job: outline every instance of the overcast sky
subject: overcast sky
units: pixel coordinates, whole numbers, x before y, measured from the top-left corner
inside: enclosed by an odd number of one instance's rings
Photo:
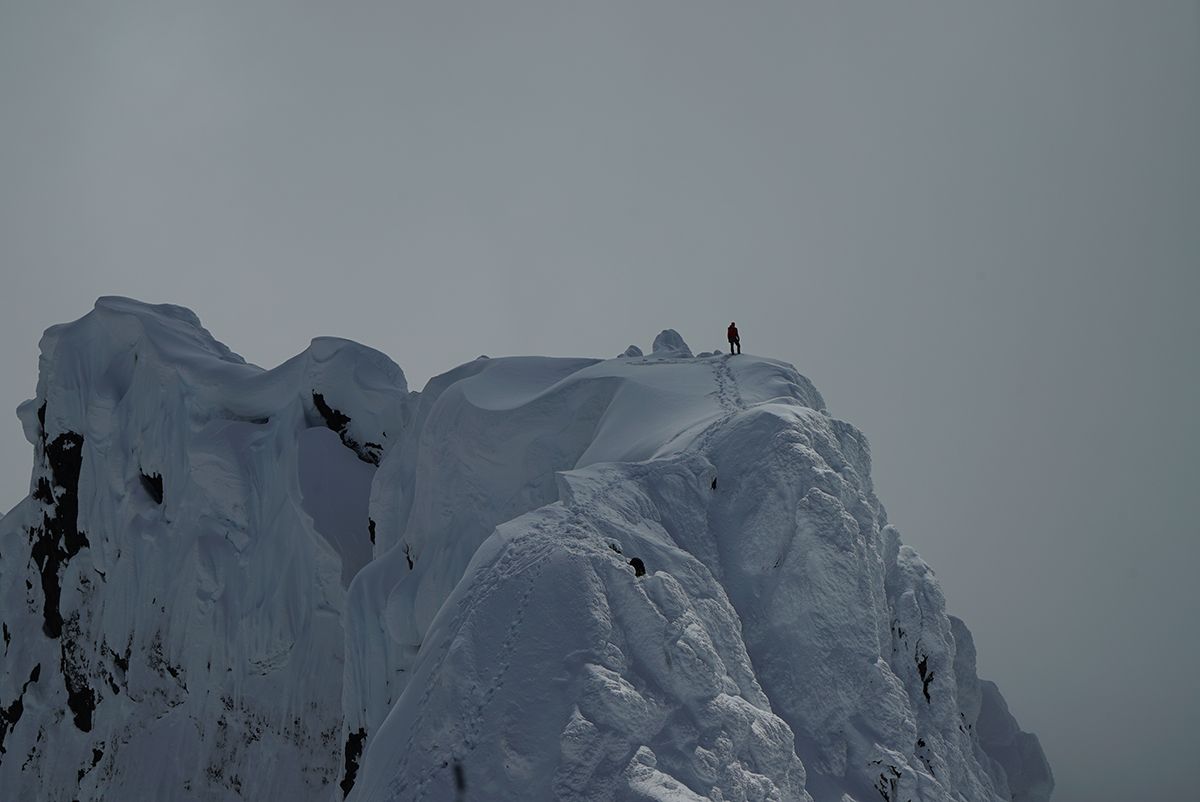
[[[969,3],[711,2],[704,0],[506,3],[0,2],[0,406],[9,411],[34,392],[40,331],[84,314],[102,293],[193,307],[214,334],[252,362],[272,367],[323,334],[354,338],[392,355],[418,390],[430,376],[483,353],[611,356],[672,326],[697,350],[722,346],[725,324],[737,320],[746,351],[790,360],[822,390],[833,413],[863,428],[873,444],[876,486],[892,520],[938,572],[952,608],[976,631],[981,674],[997,680],[1023,726],[1040,734],[1059,781],[1058,802],[1195,798],[1200,538],[1197,513],[1200,389],[1200,3],[1187,0]],[[0,419],[0,508],[25,494],[32,456],[13,414]]]

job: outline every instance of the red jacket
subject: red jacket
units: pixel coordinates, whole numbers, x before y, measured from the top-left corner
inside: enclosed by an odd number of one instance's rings
[[[735,341],[739,339],[739,335],[738,330],[735,325],[731,324],[728,328],[727,333],[729,341]]]

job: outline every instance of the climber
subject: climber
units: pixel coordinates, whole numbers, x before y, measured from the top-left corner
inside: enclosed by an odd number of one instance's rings
[[[740,345],[740,339],[738,330],[735,322],[731,322],[727,331],[728,340],[730,345],[730,351],[731,355],[734,354],[734,349],[736,345],[736,354],[741,354]]]

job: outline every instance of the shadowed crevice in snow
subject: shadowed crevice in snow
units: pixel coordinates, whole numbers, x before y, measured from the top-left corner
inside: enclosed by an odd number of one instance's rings
[[[898,802],[897,792],[898,788],[898,783],[903,775],[896,767],[889,765],[881,772],[876,782],[875,787],[885,802]]]
[[[461,762],[455,759],[452,764],[453,775],[454,779],[455,787],[461,799],[466,790],[466,786],[465,771]]]
[[[140,476],[142,486],[154,501],[161,506],[164,498],[163,483],[163,479],[161,475],[157,473],[149,475],[143,472]]]
[[[934,672],[928,668],[928,655],[922,654],[917,664],[917,668],[922,682],[922,691],[927,703],[931,702],[931,697],[929,692],[929,688],[934,676]]]
[[[298,438],[297,471],[302,496],[301,507],[311,517],[314,529],[336,552],[341,561],[343,585],[348,586],[354,575],[372,559],[371,527],[368,512],[370,487],[375,473],[375,468],[361,460],[330,431],[320,427],[312,427],[301,432]]]

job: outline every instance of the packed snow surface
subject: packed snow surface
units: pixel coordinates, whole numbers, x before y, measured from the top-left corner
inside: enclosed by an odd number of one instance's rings
[[[0,679],[0,788],[12,799],[498,800],[815,800],[819,802],[1030,802],[1049,799],[1054,780],[1035,736],[1021,731],[995,685],[975,676],[975,647],[963,622],[949,616],[933,572],[891,527],[871,487],[869,449],[861,432],[829,415],[817,390],[790,365],[767,358],[693,353],[678,333],[666,329],[646,355],[633,345],[616,359],[478,358],[409,393],[402,371],[383,353],[327,337],[272,371],[250,365],[211,337],[186,309],[103,297],[89,315],[45,332],[36,395],[18,411],[36,458],[28,497],[0,521],[0,594],[4,657]]]

